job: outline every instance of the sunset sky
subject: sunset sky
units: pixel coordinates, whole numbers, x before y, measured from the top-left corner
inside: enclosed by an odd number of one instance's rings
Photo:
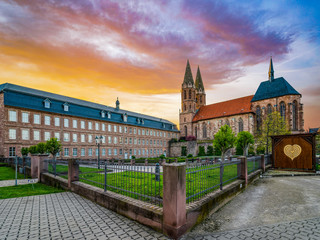
[[[189,59],[194,77],[199,64],[206,91],[208,104],[254,94],[261,81],[267,80],[270,55],[273,57],[275,77],[283,77],[301,94],[304,105],[305,128],[320,127],[320,1],[270,1],[245,1],[233,0],[215,1],[147,0],[136,1],[52,0],[6,1],[0,0],[0,84],[7,82],[82,99],[115,107],[116,98],[119,97],[121,108],[167,119],[177,124],[180,104],[180,90],[184,75],[187,58]]]

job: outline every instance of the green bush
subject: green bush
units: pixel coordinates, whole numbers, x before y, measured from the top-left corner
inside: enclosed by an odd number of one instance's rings
[[[203,146],[199,146],[199,149],[198,156],[205,156],[206,155],[205,152],[205,147]]]
[[[164,154],[163,154],[158,157],[162,160],[166,158]]]
[[[257,145],[256,153],[259,154],[265,154],[265,146],[261,145],[259,145],[258,147]]]
[[[194,156],[192,154],[188,154],[187,157],[188,158],[192,158]]]
[[[186,146],[182,146],[181,149],[181,156],[186,156],[187,154],[187,147]]]
[[[21,151],[22,156],[27,156],[29,152],[29,149],[27,147],[23,147],[22,146]]]
[[[46,153],[47,149],[46,143],[41,142],[36,145],[38,153],[41,154],[42,154]]]
[[[213,156],[214,155],[214,151],[213,146],[208,146],[207,149],[207,156]]]
[[[38,150],[37,146],[35,145],[31,146],[29,148],[29,153],[32,154],[38,154],[39,153]]]

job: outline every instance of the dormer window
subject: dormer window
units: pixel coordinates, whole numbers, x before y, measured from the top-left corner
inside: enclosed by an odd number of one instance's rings
[[[140,118],[137,118],[137,123],[140,124],[141,122]]]
[[[124,114],[123,115],[123,121],[126,122],[127,122],[127,119],[128,117],[126,113]]]
[[[69,111],[69,104],[68,103],[64,103],[63,106],[64,111]]]
[[[165,124],[163,122],[162,124],[162,128],[165,128]]]
[[[44,107],[46,108],[50,108],[51,106],[51,102],[48,98],[43,101],[44,103]]]
[[[107,112],[107,115],[108,119],[111,119],[111,113],[109,112]]]
[[[141,120],[141,124],[144,124],[144,120],[142,118]]]
[[[101,117],[104,118],[106,117],[106,112],[105,111],[101,111]]]

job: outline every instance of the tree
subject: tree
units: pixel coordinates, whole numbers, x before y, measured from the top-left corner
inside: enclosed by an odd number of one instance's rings
[[[225,125],[221,127],[219,131],[215,134],[213,142],[213,147],[217,150],[221,151],[221,159],[222,163],[224,161],[226,152],[230,149],[233,148],[236,141],[236,139],[235,135],[232,131],[232,130],[229,125]]]
[[[270,149],[271,149],[271,137],[269,136],[275,135],[279,135],[290,134],[289,128],[286,123],[282,116],[281,116],[279,112],[275,111],[275,112],[270,113],[263,122],[262,127],[258,134],[257,138],[258,146],[264,146],[266,150],[267,155],[268,154]]]
[[[37,149],[37,152],[40,154],[42,154],[46,153],[47,150],[46,143],[41,142],[36,145]]]
[[[244,131],[238,133],[236,143],[237,147],[241,148],[243,152],[243,155],[247,156],[248,154],[249,145],[254,143],[254,139],[253,135],[250,132]]]
[[[32,154],[38,154],[39,153],[36,145],[32,145],[34,146],[30,146],[29,149],[29,153]]]
[[[46,149],[47,152],[51,154],[52,154],[53,158],[54,159],[55,159],[57,154],[62,150],[62,146],[61,142],[56,139],[58,138],[52,138],[48,140],[45,145]]]
[[[27,147],[23,147],[22,146],[21,151],[22,156],[27,156],[29,152],[29,149]]]

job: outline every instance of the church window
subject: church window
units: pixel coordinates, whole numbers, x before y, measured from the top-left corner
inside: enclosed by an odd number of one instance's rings
[[[203,125],[203,138],[206,138],[207,136],[207,127],[205,123]]]
[[[186,96],[186,90],[184,90],[184,99],[188,98]]]
[[[193,98],[192,97],[192,92],[190,88],[189,93],[189,99]]]
[[[295,99],[292,104],[292,128],[293,130],[297,130],[297,125],[298,115],[297,106],[297,102]]]
[[[195,127],[195,136],[197,139],[197,127]]]
[[[261,114],[261,110],[260,106],[257,106],[256,111],[256,117],[257,131],[260,131],[261,130],[262,120]]]
[[[242,132],[243,130],[243,122],[242,118],[240,118],[238,123],[239,127],[239,132]]]
[[[283,118],[285,121],[286,115],[285,117],[286,111],[286,107],[284,102],[281,102],[280,105],[280,114]]]
[[[269,104],[267,106],[267,113],[268,115],[272,113],[272,106],[273,105]]]
[[[184,126],[185,136],[187,136],[187,126]]]

